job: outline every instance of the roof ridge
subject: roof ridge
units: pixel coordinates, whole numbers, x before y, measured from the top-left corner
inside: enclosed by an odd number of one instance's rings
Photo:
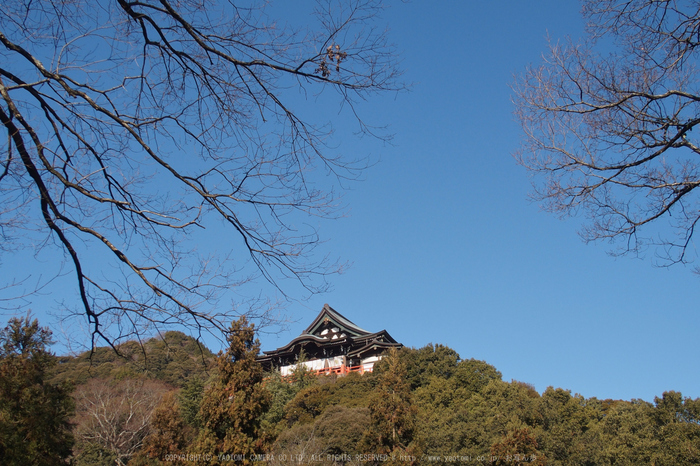
[[[313,321],[310,326],[305,329],[302,335],[311,334],[311,332],[318,324],[323,315],[326,314],[333,318],[349,329],[361,335],[364,334],[369,334],[373,333],[362,328],[341,314],[326,303],[319,314]]]

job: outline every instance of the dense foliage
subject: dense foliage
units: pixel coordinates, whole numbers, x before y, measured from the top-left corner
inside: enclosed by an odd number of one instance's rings
[[[47,379],[47,371],[56,362],[47,348],[52,343],[50,330],[40,327],[37,320],[31,321],[28,315],[25,319],[12,318],[7,327],[0,331],[0,463],[7,466],[62,464],[70,455],[73,442],[69,421],[74,408],[66,384],[52,384]]]
[[[83,384],[92,378],[115,379],[145,377],[156,379],[178,388],[194,377],[207,378],[215,363],[215,357],[210,350],[193,338],[176,331],[168,331],[159,338],[152,338],[140,344],[135,341],[129,341],[113,347],[99,347],[76,356],[65,356],[57,358],[58,365],[54,368],[52,382],[70,381],[76,384]]]
[[[266,449],[266,435],[260,428],[261,417],[268,408],[271,396],[263,385],[264,372],[261,366],[256,360],[260,344],[254,337],[254,325],[248,323],[244,316],[232,324],[228,338],[229,349],[218,357],[218,375],[204,391],[199,412],[201,417],[203,426],[194,446],[200,455],[215,454],[218,458],[241,456],[243,464],[249,464],[251,456]],[[220,464],[212,459],[206,464]]]
[[[205,371],[201,363],[212,360],[211,353],[187,336],[174,332],[144,343],[144,351],[129,351],[131,344],[121,345],[121,358],[111,350],[97,349],[91,364],[87,354],[72,358],[55,358],[41,351],[39,361],[61,361],[44,389],[63,390],[65,379],[77,384],[73,393],[77,406],[73,430],[76,440],[72,455],[75,465],[238,464],[242,463],[293,464],[387,464],[606,465],[700,465],[700,399],[689,399],[672,390],[650,402],[588,399],[564,389],[549,387],[541,394],[525,382],[503,381],[501,373],[486,362],[462,358],[449,347],[431,344],[419,349],[404,348],[389,354],[368,375],[316,376],[302,369],[290,377],[263,373],[255,358],[259,350],[252,325],[243,319],[232,323],[228,350],[219,354],[216,365]],[[15,426],[30,425],[22,416],[32,416],[51,405],[26,403],[14,411]],[[56,416],[54,425],[68,426],[70,399],[62,398],[63,418]],[[22,351],[3,349],[3,368]],[[63,458],[70,454],[71,432],[64,427],[64,445]],[[117,443],[95,426],[100,423],[111,426],[111,435],[124,441]],[[44,337],[34,322],[33,339],[41,347]],[[20,464],[7,461],[8,443],[2,443],[3,464]],[[4,371],[2,387],[8,388],[10,380]],[[3,416],[14,406],[2,402]],[[10,438],[5,428],[1,442]],[[100,402],[108,409],[94,409]]]

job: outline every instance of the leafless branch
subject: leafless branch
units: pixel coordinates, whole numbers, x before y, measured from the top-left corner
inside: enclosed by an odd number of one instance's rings
[[[527,136],[517,159],[535,175],[535,199],[542,201],[546,209],[562,215],[584,212],[589,221],[580,233],[586,241],[605,239],[620,242],[623,246],[614,253],[640,253],[648,246],[661,246],[663,264],[693,261],[695,254],[690,254],[695,225],[700,216],[696,187],[700,185],[699,147],[696,127],[700,124],[700,94],[698,84],[696,47],[700,31],[700,6],[697,2],[630,0],[589,0],[584,3],[584,12],[589,20],[590,40],[579,43],[568,41],[552,44],[543,64],[529,69],[515,84],[516,114]],[[620,52],[603,54],[599,40],[604,37],[611,37]]]
[[[120,339],[138,335],[147,326],[184,326],[225,331],[238,306],[217,307],[220,294],[259,275],[285,292],[281,283],[291,277],[312,293],[324,290],[326,276],[337,270],[338,264],[313,256],[319,238],[315,229],[300,227],[304,216],[337,216],[338,199],[318,181],[317,168],[331,171],[339,179],[356,177],[364,162],[337,156],[326,144],[332,128],[299,103],[299,92],[336,90],[339,103],[357,116],[357,104],[378,92],[401,89],[395,51],[374,23],[380,7],[372,0],[323,1],[316,10],[317,25],[303,30],[267,22],[265,9],[242,8],[225,1],[112,0],[107,2],[8,0],[0,12],[0,122],[8,134],[0,146],[0,206],[0,233],[6,239],[33,236],[61,249],[73,267],[81,311],[89,324],[93,347],[99,339],[113,345]],[[228,230],[221,246],[232,253],[226,259],[197,254],[193,236],[219,222]],[[361,128],[371,128],[359,119]]]
[[[78,387],[74,395],[76,402],[76,434],[82,445],[92,444],[97,445],[114,454],[118,465],[125,465],[132,456],[142,447],[145,437],[150,433],[152,416],[163,395],[168,391],[168,387],[161,383],[153,381],[125,379],[117,382],[111,382],[99,379],[92,379],[86,384]]]

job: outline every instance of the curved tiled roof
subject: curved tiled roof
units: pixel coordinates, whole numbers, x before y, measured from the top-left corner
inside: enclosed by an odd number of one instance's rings
[[[306,329],[298,336],[285,345],[272,351],[266,351],[258,358],[261,362],[270,363],[275,357],[287,358],[298,354],[302,348],[314,348],[334,351],[342,349],[344,354],[351,356],[360,356],[368,351],[386,349],[393,347],[401,347],[402,345],[392,338],[385,329],[378,332],[370,332],[358,326],[328,305],[326,303],[320,313]]]
[[[325,319],[332,321],[348,331],[356,335],[364,335],[372,333],[359,327],[329,306],[328,304],[325,304],[321,312],[307,329],[301,334],[313,334],[323,324]]]

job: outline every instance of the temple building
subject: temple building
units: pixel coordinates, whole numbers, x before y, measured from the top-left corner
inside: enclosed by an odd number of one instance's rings
[[[326,304],[321,312],[303,333],[284,346],[272,351],[265,351],[257,358],[266,370],[279,369],[282,376],[290,375],[299,363],[319,374],[344,374],[350,372],[358,372],[362,373],[372,371],[374,365],[390,348],[399,348],[403,346],[392,338],[386,330],[372,333],[359,327]],[[303,351],[304,357],[299,359]]]

